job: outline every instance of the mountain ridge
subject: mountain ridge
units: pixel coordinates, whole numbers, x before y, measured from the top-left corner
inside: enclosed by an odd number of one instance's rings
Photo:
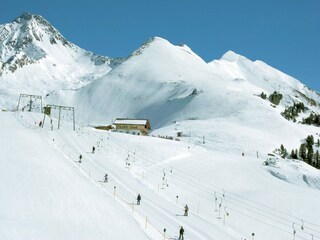
[[[36,27],[42,38],[33,38],[31,42],[36,42],[35,48],[23,49],[15,55],[20,59],[24,59],[25,53],[33,54],[38,53],[37,48],[42,39],[47,40],[47,45],[38,49],[44,50],[43,57],[37,60],[30,58],[25,58],[27,62],[32,60],[28,66],[17,63],[15,72],[4,74],[0,79],[5,82],[8,86],[14,82],[18,89],[12,89],[5,102],[14,105],[11,99],[23,89],[46,96],[46,100],[51,103],[56,102],[66,105],[75,105],[83,114],[85,121],[99,121],[105,119],[110,121],[120,115],[124,117],[147,117],[151,115],[158,116],[161,112],[166,115],[174,114],[165,121],[161,121],[155,126],[164,126],[175,121],[184,119],[193,119],[196,114],[184,113],[185,109],[192,108],[197,108],[193,102],[203,105],[203,101],[218,104],[221,111],[225,111],[219,101],[229,102],[228,96],[232,95],[242,96],[243,100],[264,92],[270,95],[274,92],[279,92],[284,95],[279,107],[283,109],[295,102],[303,101],[307,106],[310,99],[316,102],[316,106],[309,106],[314,112],[319,110],[320,95],[315,91],[309,89],[297,80],[261,61],[252,61],[246,57],[229,50],[219,59],[207,63],[186,45],[174,45],[167,40],[156,36],[150,38],[125,59],[112,60],[105,62],[103,58],[86,51],[69,42],[41,16],[26,13],[12,21],[18,24],[24,23],[19,28],[27,24],[43,26],[58,37],[43,34],[42,27]],[[34,84],[39,85],[38,87],[30,86],[30,81],[20,82],[16,78],[30,77],[30,73],[40,67],[44,69],[43,73],[31,77]],[[202,113],[197,110],[200,117],[209,118],[218,115],[211,111]],[[99,115],[90,113],[91,108],[95,109],[99,107],[106,110]],[[4,95],[8,92],[3,89],[0,93]],[[44,80],[44,76],[49,77],[50,81]],[[50,41],[51,37],[59,40]],[[30,26],[28,33],[33,32]],[[92,106],[97,103],[102,106]],[[18,35],[18,31],[11,35]],[[4,48],[2,42],[0,49]],[[58,76],[56,69],[60,70]],[[184,118],[178,117],[180,113]],[[8,108],[3,104],[3,108]]]

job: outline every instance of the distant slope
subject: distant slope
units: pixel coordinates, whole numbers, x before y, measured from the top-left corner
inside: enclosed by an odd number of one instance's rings
[[[83,113],[81,117],[91,121],[110,121],[117,117],[139,117],[150,118],[156,128],[180,121],[191,119],[207,119],[219,116],[230,116],[242,111],[258,109],[261,103],[269,104],[269,100],[263,100],[258,96],[263,92],[269,95],[276,91],[283,95],[283,99],[280,104],[280,111],[296,102],[302,102],[313,111],[319,112],[320,94],[309,89],[297,80],[275,69],[260,61],[253,62],[246,58],[229,51],[220,60],[216,60],[207,64],[186,46],[175,46],[164,39],[156,37],[149,40],[138,49],[126,60],[103,77],[75,93],[75,99],[67,98]],[[275,112],[271,107],[266,111]],[[59,93],[63,96],[61,100],[65,99],[64,93]],[[316,105],[310,104],[310,100],[314,101]]]
[[[186,107],[191,100],[201,94],[202,90],[196,87],[201,86],[204,82],[213,80],[206,63],[186,46],[174,46],[166,40],[156,37],[146,42],[143,46],[134,52],[129,58],[106,75],[89,86],[80,90],[76,95],[74,102],[83,114],[82,117],[92,117],[92,120],[102,120],[107,116],[108,121],[117,117],[146,117],[152,119],[155,127],[170,123],[183,112],[184,107]],[[97,114],[96,109],[102,110]]]
[[[253,62],[245,57],[237,54],[231,51],[226,52],[220,60],[214,60],[208,64],[214,71],[228,79],[232,80],[241,79],[249,82],[256,86],[269,95],[276,91],[282,93],[284,97],[284,101],[282,101],[282,105],[288,105],[298,101],[304,102],[305,104],[310,106],[310,99],[315,100],[318,104],[318,111],[320,104],[320,94],[308,88],[299,81],[259,60]]]
[[[300,140],[311,134],[315,134],[317,128],[303,125],[286,120],[280,113],[295,102],[303,102],[310,111],[319,112],[319,94],[309,89],[297,80],[259,61],[254,62],[244,57],[231,52],[226,53],[221,59],[207,64],[186,46],[175,46],[166,40],[158,37],[149,40],[133,53],[130,57],[104,76],[76,92],[59,92],[47,100],[70,103],[75,106],[78,112],[78,119],[86,124],[111,124],[113,119],[120,117],[128,117],[147,118],[151,120],[152,134],[168,135],[175,136],[180,129],[187,135],[192,135],[194,141],[199,143],[204,136],[210,142],[219,142],[223,145],[227,144],[240,151],[271,151],[283,144],[290,149],[299,148]],[[277,107],[267,99],[262,99],[259,95],[263,92],[269,96],[275,91],[279,92],[284,96]],[[233,135],[225,133],[227,129],[234,129]],[[310,98],[315,101],[316,105],[310,104]]]

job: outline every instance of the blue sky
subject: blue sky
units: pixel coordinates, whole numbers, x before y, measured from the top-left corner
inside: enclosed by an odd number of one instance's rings
[[[319,75],[320,67],[320,0],[173,0],[56,0],[52,1],[40,0],[11,0],[1,2],[0,15],[0,24],[10,22],[16,17],[26,12],[42,15],[70,41],[87,50],[103,55],[113,57],[125,57],[140,46],[144,41],[153,36],[160,36],[175,44],[185,43],[207,62],[219,58],[228,50],[232,50],[252,60],[261,60],[274,67],[300,80],[308,86],[320,92],[320,79]]]

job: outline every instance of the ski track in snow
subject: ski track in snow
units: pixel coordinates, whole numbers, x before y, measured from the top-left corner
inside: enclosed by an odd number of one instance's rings
[[[121,181],[119,177],[115,177],[118,175],[113,171],[109,171],[112,169],[107,169],[95,161],[98,159],[91,159],[97,154],[87,157],[88,161],[92,166],[96,168],[101,175],[105,172],[111,173],[112,178],[117,186],[121,186],[134,199],[136,195],[137,189],[137,185],[130,187],[128,183],[132,183],[132,181],[136,181],[136,179],[132,179],[126,182]],[[151,211],[153,215],[161,214],[163,219],[171,220],[171,224],[177,226],[181,225],[181,220],[178,219],[172,216],[172,212],[169,212],[163,208],[160,208],[158,204],[160,199],[157,200],[157,205],[151,201],[146,198],[142,201],[143,205],[142,209],[144,209],[147,204],[150,213]],[[191,236],[189,237],[186,236],[185,239],[209,239],[210,237],[209,235],[205,235],[201,234],[189,224],[184,224],[185,228],[188,229],[188,232],[192,232]],[[94,180],[91,175],[90,179],[96,186],[100,188],[100,185],[97,180]],[[178,156],[171,158],[167,161],[174,159],[182,159],[185,155],[181,155],[183,156]],[[86,172],[82,171],[85,176],[88,176]],[[70,158],[66,155],[63,155],[67,158]],[[143,196],[148,196],[147,194],[143,194]],[[198,230],[202,228],[198,226]],[[127,204],[131,204],[129,201]],[[206,220],[203,220],[209,224]],[[109,191],[109,195],[111,195]],[[200,225],[202,224],[204,223],[200,223]],[[197,217],[196,215],[193,216]],[[139,215],[142,216],[142,214]],[[79,169],[82,170],[84,169]],[[214,239],[216,238],[211,238]]]
[[[219,160],[226,152],[220,153],[215,150],[208,150],[188,144],[166,140],[147,137],[136,137],[123,134],[104,132],[83,128],[73,132],[68,130],[50,131],[50,126],[46,125],[44,129],[38,127],[37,122],[43,115],[32,113],[13,113],[13,117],[16,122],[10,123],[5,122],[9,127],[14,126],[19,132],[30,131],[56,151],[67,164],[72,166],[73,171],[79,171],[94,187],[95,191],[104,193],[104,197],[116,202],[131,215],[140,226],[140,229],[144,229],[145,217],[148,217],[149,228],[143,230],[149,239],[163,239],[162,232],[163,228],[167,228],[167,237],[176,236],[179,226],[183,225],[186,231],[185,239],[238,239],[242,237],[249,238],[249,234],[242,231],[242,223],[238,227],[232,219],[237,216],[241,219],[246,215],[240,215],[235,211],[239,208],[245,209],[247,215],[266,225],[262,229],[271,224],[271,229],[276,230],[274,223],[280,213],[274,212],[275,216],[270,215],[262,209],[260,205],[253,205],[254,201],[246,203],[227,189],[223,192],[227,195],[224,204],[232,215],[226,219],[226,227],[222,226],[223,213],[220,220],[210,213],[214,207],[214,200],[208,206],[206,201],[210,201],[206,192],[212,190],[207,189],[211,184],[206,182],[200,175],[196,176],[187,169],[182,168],[187,162],[191,166],[201,158],[204,166],[212,162],[204,156],[214,152]],[[268,170],[264,170],[260,165],[251,160],[242,159],[241,168],[249,164],[245,169],[250,172],[248,166],[256,171],[258,165],[258,176],[264,175],[272,181],[277,181],[268,174]],[[281,222],[280,236],[289,235],[291,226],[285,217]],[[164,173],[171,186],[157,189],[157,183],[162,177]],[[182,211],[184,203],[189,203],[190,209],[189,217],[179,216]],[[202,201],[202,213],[198,214],[195,206],[198,196]],[[139,192],[142,196],[141,206],[133,204]],[[100,182],[107,171],[109,175],[109,183]],[[316,227],[305,226],[308,231],[314,231],[315,240],[317,238]],[[174,194],[180,193],[181,197],[179,204],[175,203]],[[228,164],[227,160],[221,161],[214,160],[215,165]],[[14,224],[15,221],[0,220],[1,224]],[[77,163],[80,152],[84,156],[81,164]],[[90,151],[92,146],[96,146],[96,153],[93,155]],[[216,195],[222,198],[222,185]],[[113,186],[117,186],[115,200],[113,194]],[[296,238],[305,239],[300,231]],[[91,218],[97,217],[87,208]],[[287,184],[280,180],[277,187]],[[286,189],[296,189],[291,183]],[[233,162],[238,164],[231,152],[231,158]],[[128,160],[131,164],[129,169],[125,164]],[[293,170],[300,171],[297,164]],[[246,220],[249,224],[253,224],[252,220]],[[319,192],[313,192],[317,197]],[[68,124],[62,126],[67,129]],[[259,229],[258,225],[252,225]],[[302,177],[300,182],[304,182]],[[275,235],[271,235],[275,239]]]
[[[107,168],[96,161],[99,159],[93,159],[94,157],[96,158],[97,154],[93,155],[87,154],[88,162],[92,165],[91,167],[99,169],[100,175],[101,175],[106,171],[111,173],[113,177],[113,180],[128,192],[130,196],[126,196],[131,198],[133,199],[138,191],[136,190],[140,187],[135,186],[131,187],[128,187],[129,183],[138,179],[131,177],[131,180],[129,180],[125,182],[120,180],[119,176],[118,178],[119,173],[116,174],[114,171],[110,171],[110,168]],[[150,206],[154,214],[154,211],[161,212],[159,213],[165,216],[162,218],[169,219],[167,218],[174,220],[175,223],[180,222],[171,216],[172,213],[169,213],[162,208],[160,208],[148,200],[143,200],[144,204],[145,202]],[[182,159],[185,157],[191,155],[189,154],[183,154],[185,155],[181,155],[173,157],[163,161],[162,163],[156,164],[154,165],[158,166],[162,166],[161,165],[166,163],[167,162],[172,161],[172,159]],[[208,239],[211,237],[207,236],[202,236],[197,233],[197,231],[193,230],[193,227],[188,226],[190,225],[185,225],[189,230],[189,231],[194,233],[198,238],[200,237],[203,239]],[[151,194],[146,194],[147,197]]]

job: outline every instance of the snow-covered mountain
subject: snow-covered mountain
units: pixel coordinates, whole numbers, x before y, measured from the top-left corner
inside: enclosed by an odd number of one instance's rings
[[[81,114],[80,118],[90,124],[109,124],[117,117],[127,117],[150,118],[155,135],[166,129],[163,134],[176,135],[177,130],[192,135],[200,140],[204,136],[210,141],[215,141],[218,137],[224,144],[229,141],[231,146],[240,150],[245,149],[248,142],[254,144],[253,148],[260,150],[270,146],[269,151],[282,143],[293,148],[297,148],[296,144],[310,132],[306,126],[286,120],[281,114],[286,108],[294,103],[302,102],[309,110],[304,113],[306,115],[311,112],[319,113],[320,94],[309,89],[299,81],[275,69],[260,61],[252,61],[231,51],[227,52],[221,59],[206,63],[187,46],[175,46],[166,40],[158,37],[150,39],[118,66],[102,77],[76,92],[58,91],[47,100],[52,102],[69,103],[75,106]],[[266,99],[260,98],[262,91],[269,96],[276,91],[284,96],[277,106]],[[235,127],[241,127],[241,135],[227,136],[221,129]],[[294,141],[286,136],[295,131]],[[267,137],[268,144],[264,141],[265,136],[269,134],[273,137]],[[206,127],[197,128],[201,125]]]
[[[0,106],[4,109],[15,109],[19,93],[43,95],[45,103],[75,106],[77,122],[81,124],[98,125],[108,125],[117,117],[149,118],[155,135],[168,130],[172,136],[179,130],[198,139],[206,137],[208,141],[218,138],[230,143],[230,136],[226,136],[220,129],[236,126],[243,129],[242,134],[232,146],[238,149],[246,148],[246,142],[254,142],[253,148],[261,150],[269,146],[269,151],[283,143],[293,148],[297,148],[287,137],[293,130],[297,132],[295,142],[312,132],[308,127],[298,123],[309,114],[320,112],[320,94],[308,88],[299,81],[261,61],[252,61],[229,50],[218,60],[207,63],[186,45],[176,46],[161,37],[152,37],[126,58],[112,59],[95,55],[82,49],[68,41],[41,16],[26,13],[7,24],[1,26],[1,40],[0,51],[1,55],[0,98]],[[299,115],[296,124],[286,119],[280,114],[295,103],[304,103],[306,111]],[[279,103],[275,104],[268,99],[275,91],[283,97]],[[262,141],[267,133],[273,136],[268,144]],[[256,136],[261,136],[261,141],[252,141]],[[199,130],[193,126],[207,126]],[[263,93],[266,97],[262,98]]]
[[[306,134],[303,125],[286,120],[281,114],[284,110],[295,103],[303,102],[308,110],[300,115],[300,120],[311,112],[319,113],[320,94],[308,88],[296,79],[260,61],[252,61],[231,51],[227,52],[218,60],[207,63],[186,45],[176,46],[161,37],[152,37],[126,58],[112,59],[95,55],[80,48],[69,42],[40,15],[23,14],[11,23],[1,26],[1,43],[0,48],[2,65],[0,92],[0,104],[3,109],[14,109],[20,92],[41,95],[45,98],[45,103],[75,106],[78,123],[92,125],[109,124],[118,117],[150,118],[153,130],[164,128],[177,128],[176,123],[188,129],[206,123],[208,127],[202,130],[187,130],[199,139],[205,136],[210,140],[220,136],[220,129],[230,127],[229,118],[232,123],[257,132],[261,136],[272,133],[277,140],[272,146],[288,142],[285,137],[294,128],[303,133],[297,135],[296,141]],[[283,96],[278,106],[272,104],[267,98],[275,91]],[[282,137],[279,137],[278,127],[283,130]],[[256,142],[256,149],[265,148]],[[242,143],[237,148],[243,148],[243,141],[236,141]],[[252,138],[250,131],[244,131],[248,133],[248,138]],[[266,94],[266,99],[261,98],[262,93]],[[173,135],[176,131],[170,130]]]
[[[42,16],[25,13],[18,17],[11,23],[0,25],[0,104],[3,109],[11,109],[16,106],[17,96],[21,93],[35,94],[44,96],[58,89],[78,89],[86,85],[90,82],[110,71],[110,68],[122,60],[100,56],[84,50],[73,44],[67,40],[46,20]]]
[[[289,106],[295,102],[303,102],[314,111],[319,111],[320,94],[309,89],[299,81],[275,69],[260,61],[252,61],[231,51],[227,52],[221,59],[207,63],[187,46],[175,46],[166,40],[158,37],[151,38],[135,51],[127,59],[113,59],[95,55],[82,49],[66,40],[62,35],[41,16],[25,13],[11,23],[0,26],[0,71],[1,91],[0,106],[4,109],[11,109],[15,107],[19,93],[25,93],[36,94],[48,97],[48,102],[58,102],[68,105],[76,105],[80,118],[90,122],[106,122],[120,116],[127,117],[144,117],[151,118],[154,128],[162,127],[177,121],[192,119],[205,119],[230,113],[234,114],[240,111],[238,102],[262,102],[255,96],[263,92],[270,96],[275,90],[284,96],[279,106],[285,107]],[[237,96],[234,103],[229,95]],[[102,109],[97,114],[96,109]]]
[[[279,108],[289,106],[295,102],[302,102],[315,111],[319,111],[320,94],[309,89],[297,80],[275,69],[260,61],[253,61],[229,51],[221,59],[206,63],[187,46],[174,46],[166,40],[159,37],[155,37],[149,40],[127,58],[124,62],[96,81],[79,91],[74,93],[74,98],[70,97],[67,101],[71,101],[84,113],[83,117],[91,121],[110,121],[118,116],[131,117],[150,117],[156,128],[178,121],[196,118],[200,119],[209,118],[219,115],[224,115],[228,112],[233,114],[241,110],[235,102],[231,103],[230,95],[237,96],[234,101],[253,101],[258,103],[262,100],[255,97],[263,92],[270,96],[275,90],[284,96]],[[99,114],[92,114],[91,109],[94,113],[96,109],[102,109]],[[66,99],[64,93],[60,93],[62,99]],[[316,104],[310,104],[310,100],[316,102]],[[197,107],[207,105],[207,108]]]

